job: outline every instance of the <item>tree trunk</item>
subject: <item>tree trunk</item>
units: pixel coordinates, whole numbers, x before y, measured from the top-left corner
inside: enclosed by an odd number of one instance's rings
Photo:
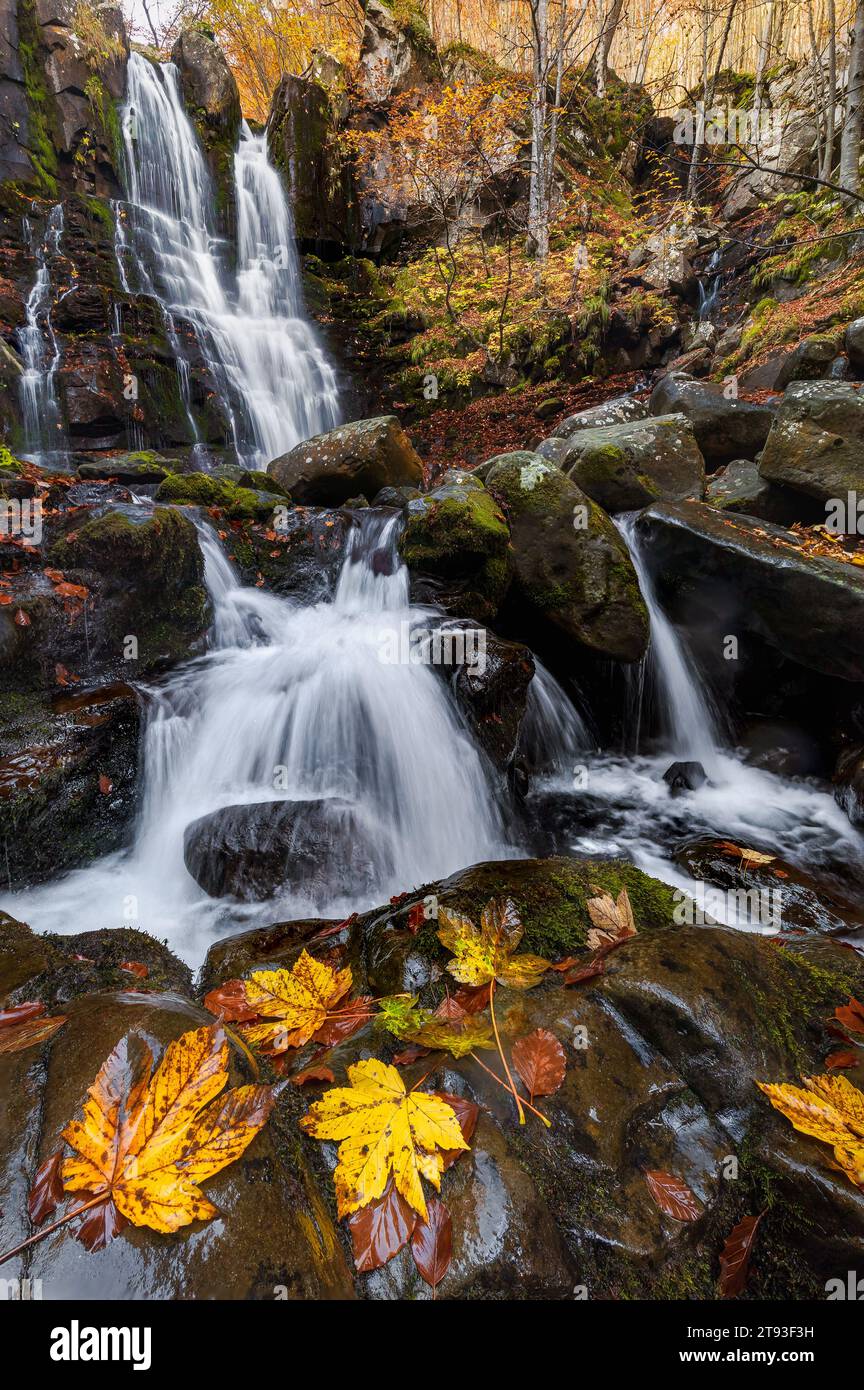
[[[597,96],[601,98],[605,97],[609,52],[622,15],[624,0],[612,0],[611,8],[607,12],[601,0],[600,9],[600,31],[595,59],[596,88]]]
[[[843,189],[856,193],[860,191],[859,168],[861,149],[862,121],[862,89],[864,85],[864,0],[856,0],[854,24],[850,34],[849,59],[847,82],[845,115],[841,143],[839,183]]]
[[[533,55],[533,83],[531,101],[531,168],[528,215],[528,248],[542,263],[548,255],[548,209],[546,195],[546,131],[548,62],[548,0],[531,0]]]
[[[826,109],[825,146],[820,177],[830,182],[834,162],[835,120],[837,81],[836,40],[836,21],[834,0],[828,0],[827,9],[827,16],[829,31],[827,52],[828,58],[828,74],[827,78],[828,94]]]

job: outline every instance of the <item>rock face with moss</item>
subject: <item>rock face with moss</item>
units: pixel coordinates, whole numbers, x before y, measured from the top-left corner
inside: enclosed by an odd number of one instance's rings
[[[405,485],[420,486],[423,479],[422,463],[395,416],[380,416],[369,419],[354,421],[305,441],[271,463],[268,470],[278,484],[298,502],[305,504],[335,505],[362,494],[370,501],[384,487]]]
[[[448,613],[487,622],[493,619],[506,595],[511,573],[509,555],[510,531],[499,505],[477,478],[452,469],[436,491],[409,501],[405,516],[405,526],[399,541],[400,554],[411,570],[413,596],[417,602],[436,602]]]
[[[608,516],[561,471],[535,454],[520,452],[500,456],[487,473],[487,488],[500,502],[511,527],[514,578],[511,590],[520,631],[534,642],[538,622],[580,646],[617,660],[636,661],[645,653],[648,641],[648,618],[629,553]]]
[[[793,488],[823,504],[838,498],[845,506],[848,491],[864,492],[864,401],[854,387],[843,383],[804,382],[792,384],[785,393],[760,460],[760,472],[763,478]]]
[[[300,241],[316,248],[352,249],[358,239],[359,229],[351,166],[340,149],[339,138],[346,112],[347,100],[343,95],[345,76],[338,64],[327,86],[313,78],[284,74],[273,95],[267,126],[268,148],[272,160],[281,171],[289,193],[296,234]]]
[[[704,462],[689,421],[683,415],[664,415],[631,422],[578,430],[570,439],[559,465],[586,494],[610,513],[635,510],[659,500],[677,501],[689,497],[701,498],[705,477]]]
[[[728,397],[720,384],[693,380],[680,372],[669,372],[655,387],[650,400],[651,414],[683,413],[691,423],[700,450],[709,466],[716,466],[736,458],[753,458],[765,443],[774,417],[774,407]]]
[[[381,103],[409,90],[421,86],[434,75],[436,49],[422,6],[411,0],[370,0],[366,6],[359,67],[359,80],[362,94],[368,102]]]
[[[236,80],[221,50],[209,35],[195,29],[182,30],[170,54],[179,71],[184,104],[201,142],[216,187],[217,209],[223,230],[233,230],[233,160],[242,118],[240,98]]]
[[[233,480],[202,473],[170,474],[163,477],[156,494],[156,500],[161,502],[221,508],[231,520],[255,519],[264,520],[271,518],[276,506],[287,501],[285,493],[271,480],[261,487],[257,486],[257,477],[267,481],[268,475],[246,475],[248,482],[256,482],[255,486],[243,486]]]

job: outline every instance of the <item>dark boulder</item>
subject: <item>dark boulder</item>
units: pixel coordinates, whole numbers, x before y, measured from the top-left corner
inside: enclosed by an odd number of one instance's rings
[[[794,489],[825,504],[837,499],[845,504],[848,491],[864,492],[864,396],[852,385],[839,382],[795,383],[785,392],[760,460],[760,473],[765,479]]]
[[[582,429],[571,437],[559,465],[582,490],[609,513],[638,510],[654,501],[675,501],[702,496],[705,482],[704,460],[696,443],[691,423],[683,415],[653,416],[603,427]]]
[[[451,470],[437,489],[408,502],[404,527],[399,539],[399,552],[411,571],[413,598],[418,602],[434,602],[453,615],[465,615],[483,623],[493,620],[506,594],[511,575],[509,527],[498,503],[474,474]]]
[[[753,458],[764,446],[774,415],[774,407],[727,397],[721,384],[694,380],[670,372],[655,387],[650,400],[650,410],[653,415],[684,414],[690,421],[699,447],[707,463],[715,466],[737,458]]]
[[[340,138],[345,113],[336,90],[332,93],[320,82],[309,77],[284,74],[273,95],[267,126],[268,148],[273,161],[283,174],[289,191],[296,235],[302,242],[344,249],[353,249],[358,237],[358,216],[351,163],[346,157]]]
[[[352,422],[305,441],[271,463],[268,472],[295,501],[305,504],[335,506],[361,493],[371,500],[383,487],[400,485],[421,486],[423,481],[422,463],[395,416],[381,416]]]
[[[701,763],[697,761],[678,761],[671,764],[663,774],[663,779],[669,787],[672,795],[679,795],[687,791],[697,790],[707,782],[707,775]]]
[[[705,492],[705,500],[720,511],[740,513],[782,525],[789,525],[796,521],[808,520],[809,507],[800,494],[789,488],[769,482],[761,473],[757,463],[747,460],[734,460],[716,472],[708,481]]]
[[[834,775],[835,797],[838,803],[846,812],[851,822],[857,826],[864,826],[864,747],[856,745],[844,750],[838,759]]]

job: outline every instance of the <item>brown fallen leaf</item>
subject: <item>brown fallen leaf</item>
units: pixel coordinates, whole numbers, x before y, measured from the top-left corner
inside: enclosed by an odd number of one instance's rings
[[[853,996],[851,996],[847,1005],[839,1006],[835,1009],[834,1019],[842,1026],[852,1032],[864,1032],[864,1005]]]
[[[535,1096],[547,1096],[557,1091],[563,1082],[566,1070],[566,1057],[560,1041],[548,1029],[538,1028],[531,1033],[517,1039],[513,1044],[512,1053],[513,1066],[529,1092],[529,1099],[533,1102]]]
[[[31,620],[27,613],[22,609],[19,608],[16,612],[14,618],[14,623],[21,627],[26,627],[31,625]]]
[[[311,1065],[291,1077],[292,1084],[299,1087],[311,1083],[335,1083],[335,1075],[330,1067]]]
[[[63,1157],[62,1151],[57,1151],[44,1161],[37,1170],[28,1199],[28,1213],[32,1222],[36,1225],[40,1224],[54,1211],[64,1195],[61,1168]]]
[[[487,983],[476,987],[466,986],[460,987],[453,996],[454,1000],[465,1013],[469,1015],[481,1012],[488,1007],[491,993],[491,984]]]
[[[45,1005],[39,1001],[26,1001],[0,1011],[0,1029],[15,1026],[28,1019],[38,1017],[45,1013]]]
[[[120,969],[132,974],[138,978],[143,979],[148,977],[149,973],[149,969],[147,965],[142,962],[131,960],[120,962]]]
[[[587,900],[586,906],[590,917],[594,925],[587,933],[587,944],[593,950],[609,945],[616,945],[635,935],[637,931],[627,889],[623,887],[615,900],[607,891],[593,888],[597,896]]]
[[[397,1190],[391,1178],[381,1197],[352,1213],[347,1222],[351,1236],[355,1265],[358,1272],[370,1272],[383,1266],[407,1244],[417,1225],[419,1216]]]
[[[107,795],[111,793],[113,789],[113,784],[110,778],[104,774],[100,774],[98,781],[99,788],[101,795]]]
[[[425,908],[422,901],[413,905],[409,910],[407,917],[406,924],[407,928],[412,935],[416,935],[422,927],[426,919],[425,914]]]
[[[411,1044],[393,1057],[392,1061],[395,1066],[407,1066],[412,1064],[416,1061],[430,1055],[431,1049],[414,1044]]]
[[[242,979],[231,979],[209,992],[204,999],[204,1007],[211,1013],[227,1022],[247,1022],[258,1017],[257,1010],[249,1004],[246,996],[245,983]]]
[[[568,956],[559,961],[551,963],[550,968],[554,972],[564,973],[569,970],[572,966],[578,963],[579,958],[574,956]]]
[[[55,663],[55,677],[58,684],[64,687],[80,681],[80,677],[69,672],[67,668],[60,663]]]
[[[829,1055],[825,1061],[825,1067],[831,1070],[848,1069],[856,1067],[861,1059],[859,1054],[851,1050],[849,1051],[837,1051]]]
[[[50,1017],[31,1017],[15,1026],[5,1027],[0,1031],[0,1054],[15,1053],[48,1040],[66,1023],[66,1016],[59,1015]]]
[[[743,1290],[746,1283],[753,1246],[758,1228],[764,1212],[757,1216],[747,1216],[738,1223],[727,1238],[720,1256],[721,1273],[719,1283],[720,1296],[725,1299],[736,1298]]]
[[[604,974],[606,970],[606,960],[601,956],[565,976],[563,986],[568,987],[582,983]]]
[[[89,591],[85,586],[76,584],[69,582],[58,582],[55,588],[55,592],[63,597],[74,598],[84,600],[89,597]]]
[[[438,1198],[430,1198],[427,1204],[427,1218],[417,1222],[411,1237],[411,1248],[416,1266],[423,1279],[435,1290],[445,1275],[452,1260],[452,1221],[449,1210]]]
[[[742,866],[753,865],[766,865],[773,862],[777,857],[772,854],[767,854],[748,848],[739,846],[726,840],[717,842],[717,848],[731,856],[742,858]]]
[[[675,1175],[658,1170],[645,1171],[645,1179],[651,1193],[660,1210],[677,1221],[695,1221],[702,1213],[702,1209],[696,1197],[683,1181]]]

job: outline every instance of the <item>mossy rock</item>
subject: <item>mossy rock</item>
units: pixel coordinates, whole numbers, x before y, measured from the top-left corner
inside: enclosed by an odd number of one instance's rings
[[[274,497],[286,496],[275,480],[270,480],[267,491],[257,491],[228,479],[198,472],[186,474],[171,474],[162,481],[156,494],[157,501],[210,508],[215,507],[223,510],[230,519],[241,520],[248,519],[265,520],[273,513]]]
[[[531,640],[536,637],[538,620],[556,631],[560,648],[560,633],[600,655],[623,661],[638,661],[647,649],[649,630],[648,617],[629,552],[607,514],[562,472],[537,454],[522,451],[498,456],[485,467],[487,488],[499,500],[510,522],[514,576],[512,592],[516,636]]]
[[[510,579],[509,543],[510,531],[500,506],[476,477],[453,470],[446,477],[443,485],[433,492],[409,501],[405,514],[405,526],[399,541],[400,554],[411,571],[413,591],[418,600],[437,601],[446,611],[482,622],[492,621],[504,598]]]

